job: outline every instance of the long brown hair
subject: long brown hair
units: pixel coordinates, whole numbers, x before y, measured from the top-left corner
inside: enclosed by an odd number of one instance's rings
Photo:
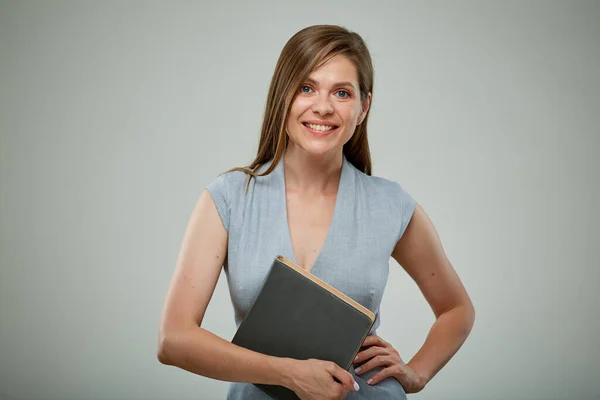
[[[331,25],[315,25],[304,28],[292,36],[282,50],[274,71],[267,98],[257,155],[253,162],[247,167],[234,168],[229,171],[243,171],[249,175],[248,186],[252,177],[267,175],[272,172],[279,162],[287,145],[288,138],[285,127],[287,116],[300,85],[307,79],[312,71],[336,55],[345,55],[355,66],[357,71],[361,102],[366,100],[369,93],[373,93],[374,73],[370,54],[362,38],[357,34],[339,26]],[[343,148],[343,152],[348,161],[365,174],[371,175],[372,166],[367,134],[368,111],[361,124],[357,126],[353,135]],[[260,174],[255,172],[272,158],[273,161],[267,170]]]

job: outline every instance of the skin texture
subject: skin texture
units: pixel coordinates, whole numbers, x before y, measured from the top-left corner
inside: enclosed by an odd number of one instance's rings
[[[308,80],[302,84],[291,107],[287,120],[286,127],[292,146],[288,151],[301,151],[304,157],[317,164],[322,164],[333,161],[341,161],[342,147],[352,136],[356,128],[362,121],[366,115],[370,104],[370,98],[362,100],[360,96],[358,80],[356,69],[353,63],[343,56],[338,55],[331,58],[323,65],[311,73]],[[322,121],[326,124],[338,126],[335,133],[320,137],[315,137],[308,132],[302,122],[313,121]]]
[[[304,268],[309,270],[317,256],[327,233],[333,211],[339,178],[339,168],[344,144],[350,139],[355,128],[365,116],[370,104],[371,95],[363,102],[359,97],[357,76],[354,65],[343,56],[336,56],[312,73],[306,86],[302,86],[292,106],[287,124],[287,130],[290,140],[285,159],[286,167],[286,190],[288,202],[289,228],[293,244],[297,237],[300,244],[294,244],[296,258]],[[358,373],[364,373],[379,365],[385,367],[369,384],[374,385],[386,378],[393,378],[398,380],[407,393],[419,392],[458,350],[470,332],[474,322],[474,308],[461,282],[445,254],[435,228],[421,206],[417,205],[415,212],[403,236],[399,241],[391,255],[415,281],[435,314],[436,320],[423,346],[409,362],[405,363],[398,352],[392,345],[376,335],[367,338],[356,362],[364,364]],[[339,127],[335,133],[322,137],[317,137],[307,132],[302,122],[316,120]],[[305,215],[294,218],[294,210],[305,210]],[[346,81],[351,85],[339,85],[335,83]]]
[[[352,137],[357,125],[361,123],[365,117],[370,103],[370,95],[365,99],[361,99],[356,68],[345,56],[334,56],[310,74],[309,79],[301,85],[292,104],[286,124],[289,140],[284,159],[285,167],[286,193],[289,230],[297,263],[309,272],[326,238],[333,215],[341,169],[343,145]],[[326,135],[316,136],[303,124],[310,121],[337,127]]]
[[[215,335],[201,327],[205,313],[217,283],[227,252],[228,236],[209,192],[205,190],[198,199],[188,223],[172,279],[168,289],[160,322],[157,358],[162,364],[176,366],[196,374],[215,379],[236,382],[248,382],[283,385],[297,392],[302,399],[342,399],[351,390],[357,390],[351,374],[333,363],[317,360],[297,360],[267,356],[235,345]],[[302,137],[301,126],[292,124],[292,116],[288,120],[288,124],[300,146],[291,138],[286,154],[286,175],[292,192],[306,189],[308,195],[300,200],[315,200],[309,195],[317,193],[325,199],[332,193],[337,193],[342,157],[342,145],[351,137],[352,127],[360,118],[364,118],[359,100],[336,100],[333,96],[342,97],[339,93],[324,95],[322,82],[317,80],[319,97],[314,97],[310,91],[305,96],[319,100],[313,109],[306,108],[308,103],[295,103],[293,109],[299,111],[293,121],[300,125],[300,118],[312,113],[321,118],[335,118],[343,129],[339,129],[337,137],[320,138],[310,137],[307,133]],[[329,77],[337,81],[350,79],[358,90],[355,70],[351,69],[352,77],[336,75]],[[342,114],[337,108],[331,111],[331,103],[345,107]],[[311,75],[316,80],[321,78],[317,75]]]
[[[406,365],[395,348],[380,337],[376,335],[371,335],[365,339],[363,346],[364,350],[360,351],[353,364],[361,366],[355,367],[355,373],[359,375],[379,366],[386,367],[366,382],[373,386],[385,378],[392,377],[397,379],[404,389],[406,393],[414,393],[423,389],[426,383],[424,379],[420,376],[411,368]]]
[[[312,359],[298,362],[294,375],[294,380],[292,387],[295,393],[302,399],[342,399],[346,397],[349,391],[359,390],[358,386],[350,374],[346,371],[342,369],[334,363],[321,360]],[[333,378],[338,379],[341,383],[336,382]]]
[[[267,356],[232,344],[201,327],[205,313],[217,283],[227,251],[228,236],[209,193],[205,190],[200,196],[188,223],[173,276],[166,296],[160,324],[157,356],[161,363],[175,366],[205,377],[234,382],[250,382],[283,385],[295,391],[303,399],[343,399],[351,389],[356,391],[352,375],[333,363],[319,360],[297,360]],[[289,113],[286,126],[290,140],[284,157],[288,224],[296,258],[304,268],[310,269],[324,241],[330,222],[340,177],[344,145],[364,118],[370,105],[371,94],[365,100],[359,97],[357,75],[354,65],[343,56],[336,56],[311,73],[310,80],[300,88]],[[391,255],[416,282],[435,314],[436,320],[422,347],[406,365],[392,345],[377,337],[367,337],[357,362],[364,363],[361,373],[380,364],[386,367],[370,384],[376,384],[383,379],[397,379],[408,393],[418,392],[439,371],[463,343],[470,331],[474,320],[474,309],[464,288],[446,257],[434,227],[424,210],[418,205],[404,234]],[[338,126],[335,132],[324,136],[314,135],[305,128],[302,122],[315,120]],[[343,85],[335,84],[344,81],[351,83]]]
[[[311,73],[308,80],[300,86],[290,110],[286,125],[289,140],[284,159],[288,226],[297,263],[305,269],[310,270],[323,245],[332,219],[341,170],[343,145],[352,137],[357,125],[363,121],[370,104],[370,93],[367,99],[361,99],[356,68],[345,56],[335,56]],[[344,399],[349,390],[355,390],[354,381],[349,373],[334,364],[318,360],[310,360],[306,362],[299,362],[293,372],[293,390],[303,399]],[[315,135],[306,128],[305,122],[315,122],[325,125],[336,126],[335,130],[326,135]],[[336,382],[334,378],[340,380],[343,384]]]
[[[411,360],[405,364],[399,353],[392,345],[376,335],[367,337],[354,363],[360,366],[359,375],[379,366],[385,367],[382,371],[373,376],[371,386],[387,378],[393,378],[399,381],[407,393],[420,392],[458,350],[466,339],[474,323],[475,311],[467,293],[454,269],[446,256],[437,233],[431,221],[421,206],[417,205],[415,212],[402,237],[395,247],[392,256],[405,270],[417,284],[433,311],[436,319],[423,345]]]

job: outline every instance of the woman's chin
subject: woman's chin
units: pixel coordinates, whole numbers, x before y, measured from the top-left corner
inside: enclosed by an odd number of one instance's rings
[[[321,157],[330,154],[338,149],[338,147],[331,144],[319,143],[310,143],[305,146],[303,146],[303,150],[310,156],[317,157]],[[340,149],[341,151],[341,146]]]
[[[321,138],[302,137],[298,142],[291,140],[294,147],[298,147],[300,149],[309,156],[320,157],[333,153],[337,151],[342,151],[343,143],[341,143],[337,140],[328,140]]]

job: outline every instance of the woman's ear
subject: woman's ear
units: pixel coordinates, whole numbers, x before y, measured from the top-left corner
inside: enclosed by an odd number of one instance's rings
[[[362,109],[357,121],[357,126],[361,124],[365,118],[367,114],[370,107],[370,106],[372,95],[373,94],[369,93],[366,99],[362,102]]]

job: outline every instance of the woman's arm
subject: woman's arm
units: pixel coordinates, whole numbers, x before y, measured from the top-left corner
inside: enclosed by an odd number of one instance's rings
[[[204,191],[200,197],[192,215],[186,231],[176,267],[166,298],[159,331],[158,358],[161,363],[176,366],[196,374],[223,381],[271,384],[284,386],[294,391],[302,398],[343,398],[349,390],[359,390],[351,374],[334,363],[318,360],[297,360],[290,358],[274,357],[243,348],[223,339],[200,327],[220,274],[227,251],[227,233],[220,218],[214,202],[208,191]]]
[[[291,359],[272,357],[237,346],[200,327],[207,307],[217,283],[227,251],[227,233],[210,194],[204,190],[195,207],[186,231],[174,274],[166,296],[159,332],[158,358],[161,363],[176,366],[191,372],[211,378],[228,381],[263,383],[267,384],[290,385],[288,374],[292,365]]]
[[[425,382],[429,382],[460,348],[469,334],[474,323],[475,311],[472,303],[458,276],[447,258],[437,233],[431,221],[423,209],[417,204],[415,211],[405,231],[395,247],[392,256],[407,272],[414,280],[434,312],[436,319],[422,347],[407,364],[423,378]]]

